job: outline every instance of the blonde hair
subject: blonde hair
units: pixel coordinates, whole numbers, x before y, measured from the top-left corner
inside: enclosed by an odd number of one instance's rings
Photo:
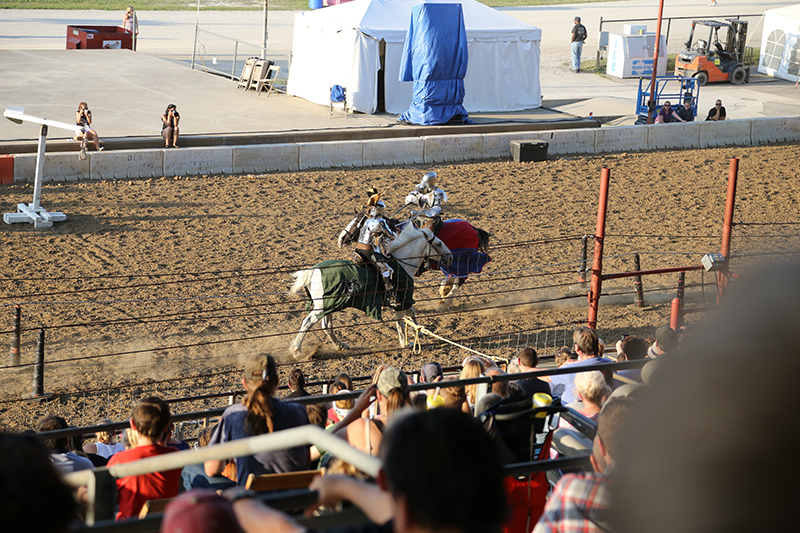
[[[601,372],[599,371],[588,371],[575,374],[574,381],[575,389],[579,392],[584,401],[596,404],[602,404],[604,397],[611,392]]]
[[[481,376],[485,369],[481,361],[474,357],[470,357],[465,361],[460,375],[460,379],[466,379],[475,378]],[[474,405],[477,392],[477,384],[473,384],[469,385],[465,385],[465,389],[467,397],[469,403]]]
[[[136,434],[132,428],[126,428],[121,435],[121,440],[123,445],[128,449],[132,449],[138,446],[138,438]]]

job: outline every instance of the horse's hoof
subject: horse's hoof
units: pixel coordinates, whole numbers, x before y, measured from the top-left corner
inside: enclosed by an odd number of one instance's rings
[[[338,351],[345,351],[350,349],[350,346],[346,343],[341,342],[336,345],[337,352]]]

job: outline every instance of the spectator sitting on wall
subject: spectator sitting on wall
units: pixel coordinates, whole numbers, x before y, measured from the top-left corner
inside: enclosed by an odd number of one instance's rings
[[[722,101],[718,99],[715,103],[715,106],[709,110],[708,115],[707,113],[706,121],[722,121],[726,120],[726,109],[722,105]]]
[[[669,101],[665,101],[662,107],[659,111],[656,117],[655,124],[665,123],[682,122],[686,122],[673,110]]]
[[[686,99],[681,107],[678,108],[676,112],[679,117],[685,122],[694,122],[694,112],[692,108],[692,102],[690,99]]]

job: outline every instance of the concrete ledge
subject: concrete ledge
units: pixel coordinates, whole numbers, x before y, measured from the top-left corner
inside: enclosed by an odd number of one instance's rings
[[[785,142],[800,141],[800,117],[782,117],[780,118],[761,118],[751,119],[752,123],[751,130],[751,141],[753,145],[764,144],[768,144],[778,142]]]
[[[232,172],[233,151],[231,147],[217,147],[215,148],[196,148],[162,149],[164,164],[163,175],[168,177],[172,176],[228,173]]]
[[[452,136],[445,136],[423,137],[424,141],[424,162],[429,163],[474,160],[483,158],[483,135],[454,135]]]
[[[247,146],[233,147],[233,173],[251,173],[275,171],[299,171],[299,146],[295,144],[271,144],[269,145]]]
[[[747,145],[751,144],[751,119],[741,119],[743,120],[707,121],[701,123],[699,146],[703,148],[710,147],[736,146]]]
[[[594,128],[592,129],[585,129],[563,130],[543,132],[541,139],[549,142],[548,151],[548,155],[571,154],[595,154],[595,134],[599,129]]]
[[[89,154],[91,173],[91,179],[113,179],[159,177],[164,176],[164,150],[133,150],[111,151],[106,150],[102,152]]]
[[[425,141],[419,137],[412,139],[376,140],[364,141],[363,148],[363,162],[364,166],[398,165],[409,164],[419,164],[424,162],[425,146]]]
[[[42,178],[42,182],[51,182],[74,181],[90,177],[90,158],[81,161],[77,153],[54,153],[45,155],[45,160]],[[35,182],[36,154],[24,154],[15,157],[14,172],[14,182]]]
[[[648,131],[648,150],[655,150],[681,148],[695,148],[700,146],[700,137],[701,123],[697,122],[691,122],[689,123],[678,123],[662,124],[643,126],[634,126],[634,128],[638,128],[645,127]]]
[[[340,141],[338,142],[299,143],[299,170],[314,168],[363,167],[363,141]]]
[[[646,151],[648,148],[648,139],[649,127],[635,126],[624,126],[622,127],[616,127],[602,128],[597,130],[595,136],[595,154],[624,151]]]
[[[483,158],[490,158],[510,157],[511,153],[510,144],[515,141],[530,141],[543,140],[544,133],[505,133],[487,134],[483,136]]]

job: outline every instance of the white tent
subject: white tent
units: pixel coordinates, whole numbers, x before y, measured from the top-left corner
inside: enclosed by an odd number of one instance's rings
[[[766,11],[764,19],[764,25],[758,69],[758,72],[771,76],[797,82],[800,78],[800,4]]]
[[[295,17],[292,59],[287,86],[288,93],[322,105],[329,105],[331,87],[338,84],[346,88],[348,108],[365,113],[375,113],[378,102],[378,72],[384,62],[385,110],[398,115],[407,109],[411,101],[413,82],[398,82],[401,56],[413,6],[421,4],[424,0],[355,0],[348,3],[308,12],[298,13]],[[473,0],[436,0],[437,3],[462,3],[467,36],[469,60],[466,77],[464,106],[468,112],[521,110],[541,106],[541,92],[539,79],[541,30]]]

